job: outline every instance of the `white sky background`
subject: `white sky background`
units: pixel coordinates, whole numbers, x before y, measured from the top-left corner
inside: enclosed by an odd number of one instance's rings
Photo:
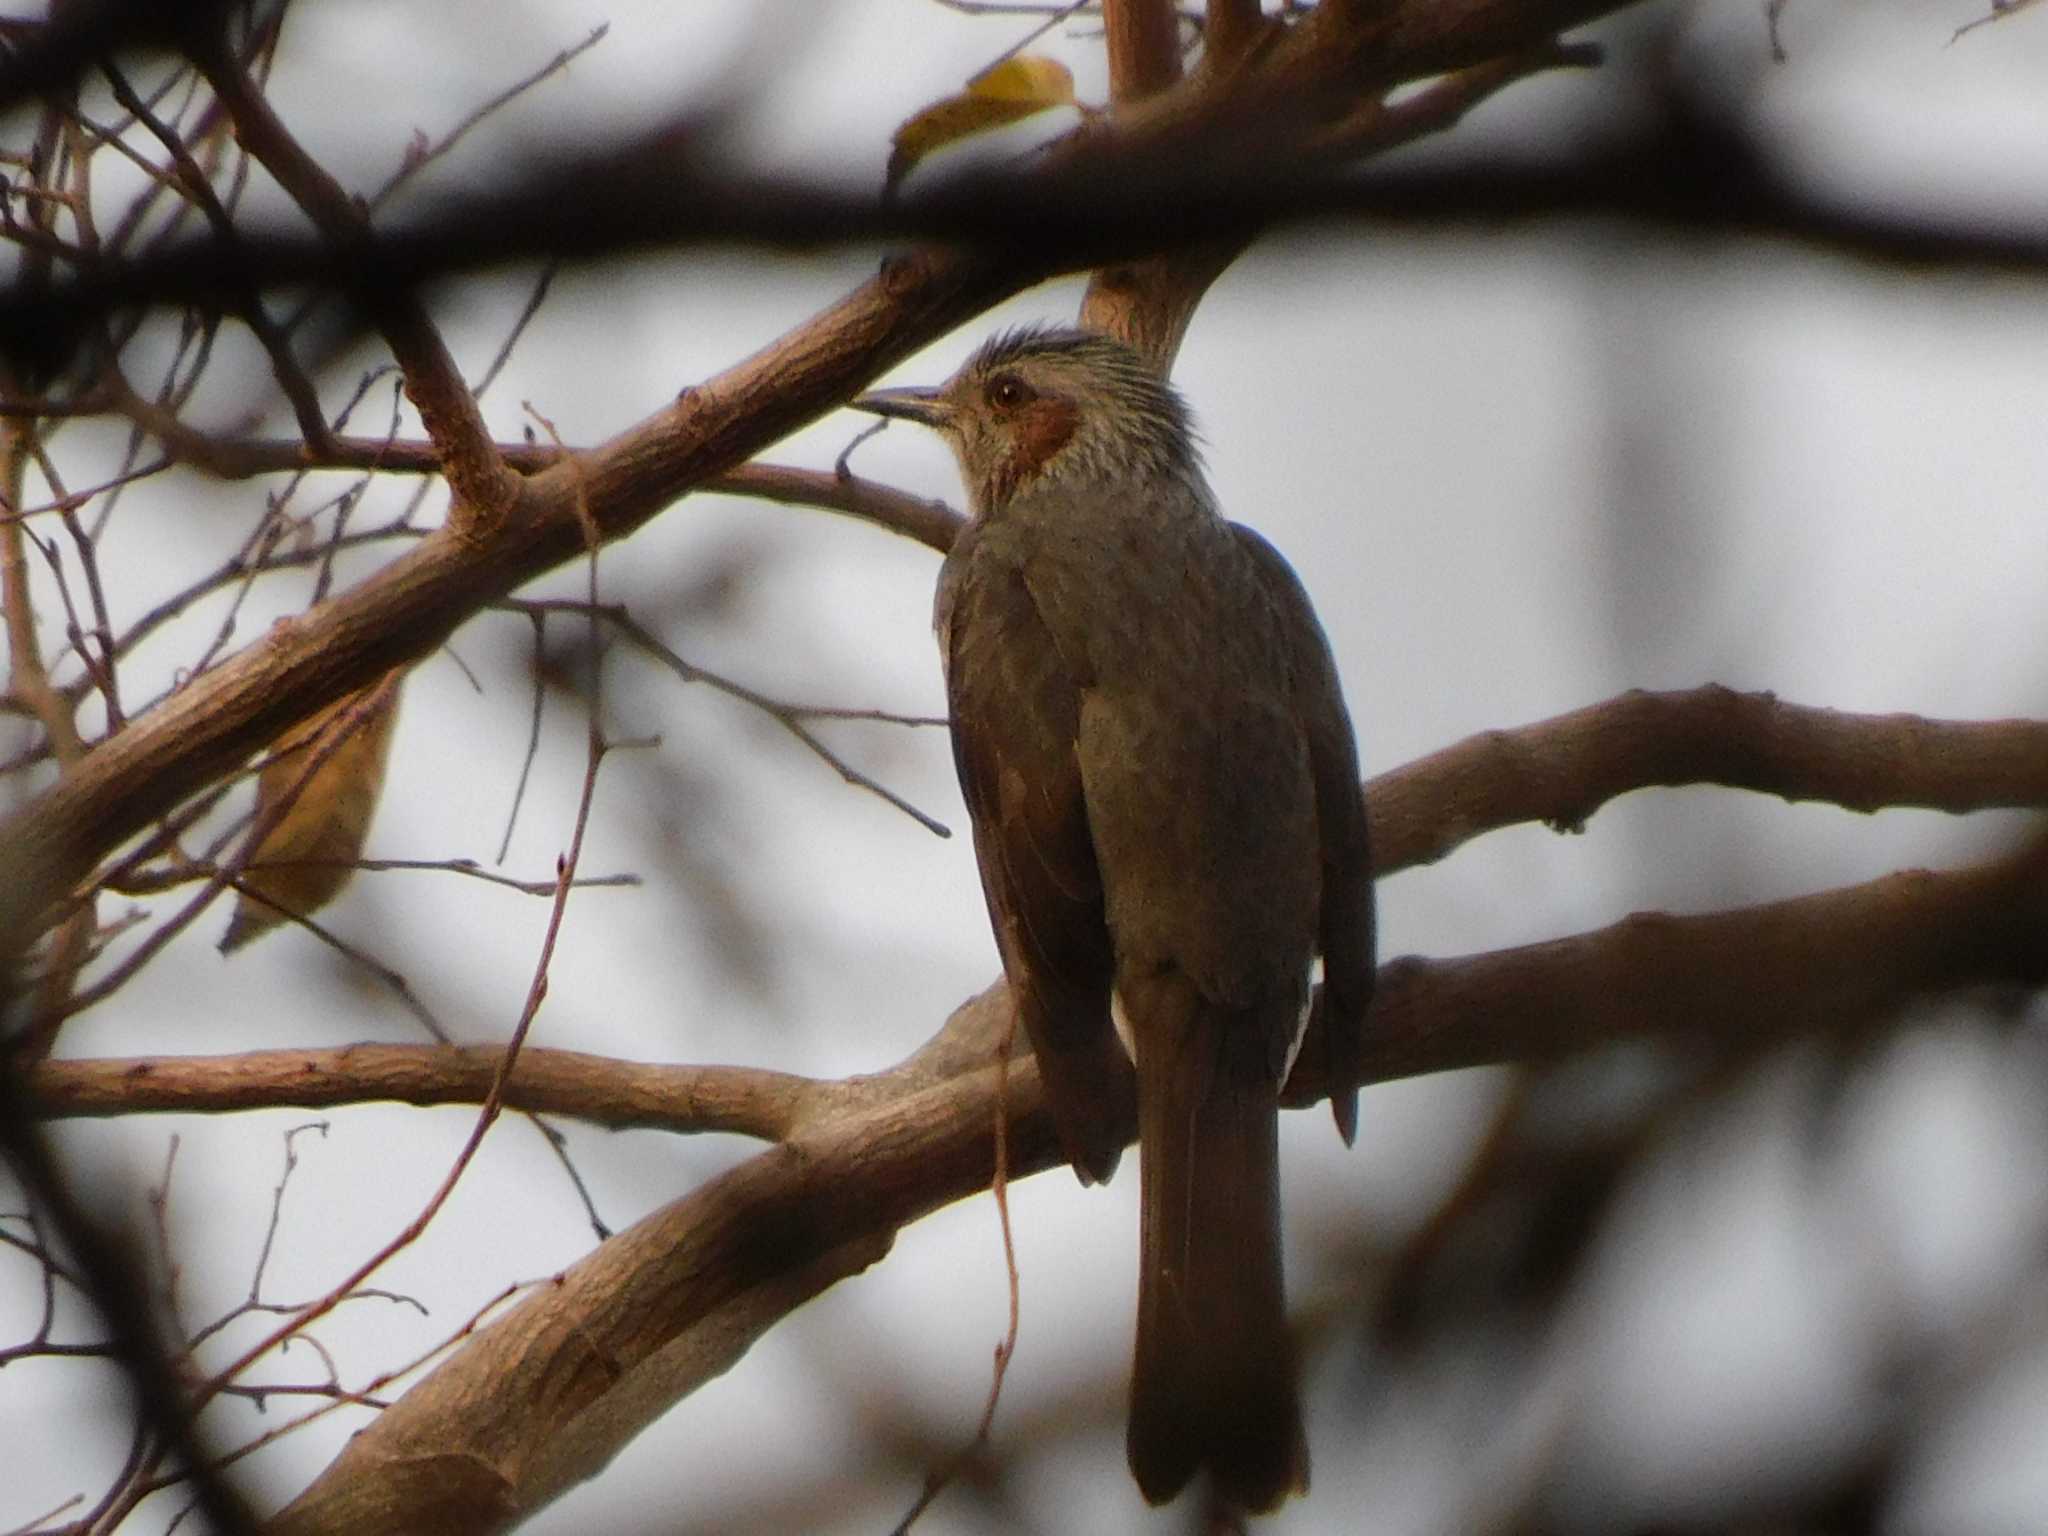
[[[1637,687],[1765,687],[1799,702],[1968,717],[2042,712],[2047,305],[2039,282],[1917,278],[1765,245],[1598,241],[1558,228],[1443,241],[1341,229],[1262,241],[1201,307],[1175,373],[1201,420],[1218,496],[1295,560],[1335,642],[1368,771]],[[1507,1438],[1444,1377],[1415,1383],[1362,1452],[1328,1438],[1346,1356],[1311,1383],[1315,1493],[1270,1522],[1274,1532],[1474,1530],[1464,1491],[1527,1459],[1591,1529],[1688,1508],[1686,1490],[1773,1445],[1790,1471],[1853,1433],[1880,1320],[1958,1329],[2042,1243],[2042,1032],[1995,1037],[1947,1017],[1873,1073],[1819,1179],[1790,1144],[1805,1065],[1797,1057],[1649,1170],[1603,1238],[1600,1293],[1582,1299]],[[943,733],[850,725],[830,733],[853,761],[956,828],[948,843],[839,781],[770,722],[616,651],[606,677],[610,729],[664,745],[607,762],[584,871],[642,871],[651,886],[575,898],[533,1044],[838,1075],[906,1055],[997,971]],[[876,182],[892,126],[1010,44],[1021,23],[967,20],[920,0],[511,6],[305,5],[271,96],[327,164],[380,178],[416,129],[432,134],[605,19],[612,35],[435,172],[449,186],[528,146],[653,122],[723,83],[751,102],[741,143],[751,163]],[[933,1459],[972,1432],[1007,1305],[991,1204],[975,1200],[906,1231],[888,1261],[809,1308],[528,1529],[705,1529],[788,1486],[824,1491],[805,1528],[886,1530],[917,1490],[914,1471],[877,1464],[851,1418],[869,1385],[910,1399]],[[1759,79],[1747,119],[1835,190],[2039,224],[2048,214],[2048,9],[1948,42],[1975,8],[1804,3],[1785,15],[1789,64],[1769,71],[1759,5],[1699,6],[1679,58],[1686,75]],[[1580,838],[1521,828],[1381,886],[1383,953],[1455,954],[1576,932],[1642,907],[1706,910],[1989,853],[2016,823],[1895,812],[1873,820],[1718,791],[1643,794],[1603,811]],[[692,660],[803,700],[939,712],[927,550],[827,514],[698,497],[605,555],[600,578]],[[574,443],[604,438],[795,324],[872,271],[876,251],[793,258],[698,252],[566,273],[486,405],[502,437],[520,434],[527,400]],[[215,918],[65,1036],[68,1054],[135,1054],[418,1037],[386,996],[289,931],[223,963]],[[350,1381],[407,1357],[511,1280],[555,1271],[590,1246],[575,1197],[529,1127],[508,1118],[431,1233],[376,1281],[431,1301],[433,1318],[365,1302],[320,1329]],[[524,620],[482,616],[454,641],[485,693],[442,657],[411,679],[372,856],[493,856],[519,767],[528,703]],[[1013,1191],[1026,1313],[996,1438],[1097,1380],[1117,1422],[1136,1282],[1136,1167],[1104,1193],[1051,1174]],[[441,875],[363,876],[327,918],[404,973],[457,1035],[496,1040],[518,1015],[545,906]],[[1476,1073],[1369,1091],[1358,1150],[1345,1155],[1321,1112],[1286,1124],[1290,1239],[1362,1222],[1396,1242],[1452,1177],[1495,1087]],[[189,1317],[203,1321],[244,1291],[291,1114],[64,1127],[60,1145],[137,1193],[182,1135],[174,1202]],[[470,1126],[464,1111],[339,1112],[326,1139],[303,1138],[268,1294],[319,1293],[426,1199]],[[1990,1533],[2048,1524],[2048,1365],[2037,1333],[1945,1427],[1891,1529]],[[122,1451],[125,1419],[107,1381],[62,1362],[11,1366],[0,1381],[0,1530],[103,1482]],[[108,554],[132,610],[249,526],[262,489],[195,485],[189,506],[136,497]],[[754,1149],[737,1141],[570,1131],[602,1212],[621,1227]],[[1179,1531],[1185,1513],[1148,1514],[1122,1470],[1121,1433],[1018,1473],[1034,1529]],[[1612,83],[1599,73],[1525,84],[1474,116],[1454,143],[1536,154],[1561,122],[1600,132]],[[559,694],[508,869],[544,878],[567,838],[582,761],[582,722]],[[434,295],[457,355],[473,374],[494,353],[527,279],[514,275]],[[959,501],[943,447],[899,426],[858,451],[863,472]],[[999,322],[1073,316],[1074,282],[1028,293],[899,372],[934,382]],[[358,1417],[341,1415],[260,1460],[261,1489],[281,1501],[327,1462]],[[778,461],[828,465],[862,422],[837,414],[772,451]],[[0,1340],[34,1326],[33,1275],[0,1261]],[[1051,40],[1091,100],[1104,93],[1093,39]],[[919,1525],[933,1535],[989,1528],[957,1498]],[[224,1412],[225,1436],[266,1429],[289,1404]],[[1297,1302],[1337,1293],[1303,1258],[1289,1273]],[[726,561],[724,597],[683,603]],[[322,382],[334,401],[354,382],[355,361]],[[302,1351],[263,1373],[317,1372]],[[1639,46],[1642,17],[1601,34]]]

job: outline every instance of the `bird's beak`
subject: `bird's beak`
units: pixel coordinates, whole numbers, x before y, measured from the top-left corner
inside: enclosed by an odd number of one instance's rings
[[[853,408],[886,417],[905,419],[933,429],[944,429],[951,421],[951,409],[938,389],[925,387],[907,387],[871,391],[849,402]]]

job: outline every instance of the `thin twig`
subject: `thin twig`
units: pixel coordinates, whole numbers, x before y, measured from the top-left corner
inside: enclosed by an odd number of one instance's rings
[[[533,700],[530,715],[528,737],[506,822],[496,856],[496,862],[503,863],[507,856],[539,750],[545,705],[546,682],[542,669],[545,635],[545,619],[542,611],[529,611],[528,616],[533,632]]]
[[[331,1401],[295,1419],[288,1420],[216,1459],[214,1470],[219,1471],[342,1408],[352,1406],[379,1406],[376,1394],[423,1367],[472,1335],[489,1315],[520,1292],[548,1283],[538,1279],[510,1284],[479,1307],[458,1329],[403,1364],[381,1372],[359,1389],[338,1391]],[[170,1486],[175,1479],[162,1477],[151,1491]]]
[[[368,199],[368,211],[375,213],[404,182],[434,161],[448,154],[469,132],[524,93],[562,71],[579,56],[593,48],[608,35],[610,22],[599,23],[579,42],[559,50],[549,61],[473,109],[437,141],[410,149],[400,165]]]
[[[229,257],[223,268],[232,272],[239,264],[239,234],[230,213],[220,201],[184,140],[148,108],[110,59],[100,65],[116,98],[156,140],[171,158],[180,187],[205,216]],[[289,335],[266,313],[260,291],[246,283],[238,296],[242,318],[271,359],[274,377],[290,405],[308,444],[319,445],[328,441],[328,426],[314,386],[291,352]]]
[[[559,882],[555,880],[526,880],[507,876],[485,868],[469,858],[455,857],[439,860],[415,859],[382,859],[330,860],[306,859],[265,860],[251,863],[244,870],[288,868],[330,867],[341,863],[358,872],[419,871],[457,874],[529,895],[552,896]],[[579,877],[572,883],[577,889],[637,887],[645,883],[639,874],[627,872],[607,875]]]
[[[434,1040],[443,1045],[452,1044],[452,1035],[412,987],[408,978],[364,949],[344,939],[309,914],[285,906],[241,878],[252,865],[229,871],[227,882],[240,899],[262,905],[286,921],[300,927],[381,982]],[[205,877],[210,885],[220,877],[217,871]],[[198,867],[215,869],[210,863]]]
[[[327,1294],[299,1309],[284,1326],[272,1331],[198,1389],[192,1403],[195,1414],[254,1363],[314,1319],[333,1310],[388,1261],[416,1241],[440,1211],[470,1165],[504,1106],[505,1086],[547,993],[549,970],[564,918],[588,823],[603,754],[601,741],[593,740],[569,848],[560,861],[558,886],[524,1005],[500,1058],[498,1066],[470,1133],[436,1191],[417,1214],[396,1234]]]
[[[951,837],[950,828],[844,760],[804,725],[805,718],[848,718],[883,719],[901,725],[933,725],[946,723],[939,717],[898,715],[878,711],[837,713],[828,707],[791,705],[691,663],[642,626],[622,605],[612,605],[590,610],[636,646],[687,682],[701,683],[757,709],[774,720],[838,773],[844,782],[874,794],[939,837]],[[577,611],[577,604],[564,600],[507,600],[499,606],[528,612]]]
[[[994,1169],[990,1187],[998,1219],[1007,1280],[1008,1314],[1005,1336],[995,1345],[991,1385],[972,1439],[943,1468],[928,1476],[921,1494],[893,1531],[891,1536],[906,1536],[914,1524],[971,1460],[988,1446],[1008,1368],[1015,1354],[1021,1322],[1021,1285],[1007,1196],[1010,1128],[1009,1071],[1016,1031],[1016,1015],[1013,1009],[996,1049],[996,1079],[994,1099]]]

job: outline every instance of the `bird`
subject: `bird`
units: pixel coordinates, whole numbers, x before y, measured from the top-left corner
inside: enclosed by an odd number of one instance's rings
[[[1129,1137],[1134,1094],[1140,1169],[1140,1282],[1127,1437],[1128,1464],[1148,1502],[1169,1502],[1202,1470],[1232,1507],[1262,1513],[1308,1487],[1308,1458],[1284,1299],[1277,1149],[1278,1098],[1308,1029],[1314,960],[1321,954],[1321,1064],[1342,1139],[1354,1141],[1360,1040],[1375,973],[1374,896],[1357,749],[1330,646],[1296,573],[1264,537],[1222,515],[1206,481],[1188,405],[1137,351],[1102,333],[1037,325],[993,336],[941,387],[874,390],[853,405],[937,430],[954,450],[970,512],[942,566],[934,606],[954,753],[992,928],[1063,1153],[1084,1184],[1108,1180]]]

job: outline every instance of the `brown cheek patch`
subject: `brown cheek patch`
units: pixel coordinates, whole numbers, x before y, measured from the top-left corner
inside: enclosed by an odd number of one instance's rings
[[[1078,425],[1078,411],[1069,401],[1040,397],[1019,410],[1013,419],[1011,452],[995,467],[988,490],[991,504],[1001,504],[1041,471],[1047,462],[1069,442]]]

